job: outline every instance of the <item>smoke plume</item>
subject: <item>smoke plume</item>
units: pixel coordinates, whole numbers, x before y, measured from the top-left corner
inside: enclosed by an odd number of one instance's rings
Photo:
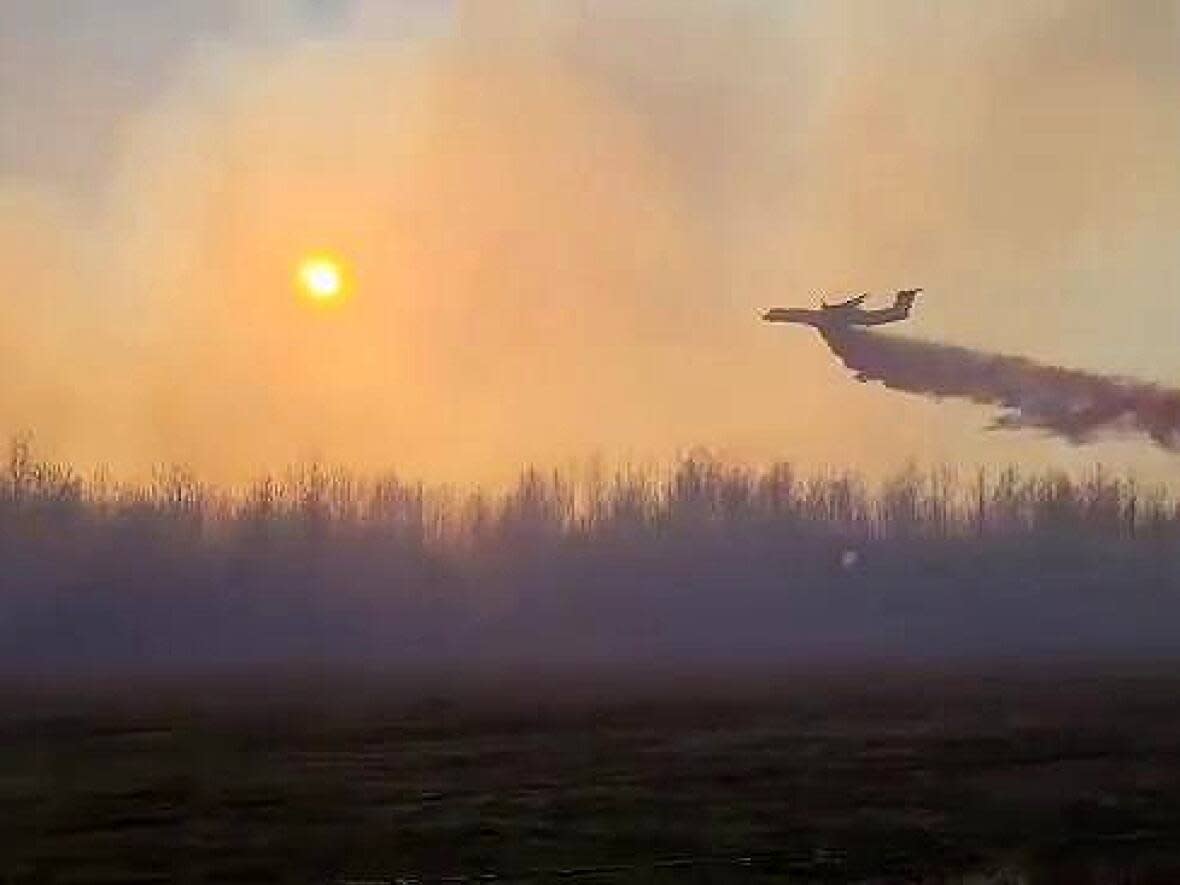
[[[1044,364],[1021,357],[991,353],[917,339],[876,334],[853,328],[830,328],[821,333],[833,352],[863,381],[876,380],[892,389],[939,398],[952,397],[1001,408],[991,427],[995,429],[1041,429],[1075,443],[1086,443],[1105,430],[1143,433],[1168,450],[1180,449],[1180,390]]]
[[[29,430],[49,457],[145,478],[158,464],[183,463],[214,482],[239,483],[289,462],[320,459],[370,473],[390,468],[436,482],[510,483],[522,462],[553,467],[594,454],[608,461],[659,461],[699,445],[740,460],[824,465],[835,450],[849,467],[884,476],[901,460],[1058,463],[1072,454],[1022,435],[980,434],[954,410],[884,398],[836,381],[826,350],[800,338],[798,348],[753,319],[756,308],[803,303],[811,294],[916,285],[950,293],[922,314],[934,338],[1180,384],[1175,294],[1180,285],[1180,72],[1176,4],[1144,0],[998,0],[985,4],[664,0],[524,0],[503,4],[414,0],[111,0],[106,4],[4,3],[0,64],[0,439]],[[351,292],[337,310],[310,309],[291,283],[302,258],[325,251],[345,264]],[[1101,460],[1174,477],[1174,463],[1146,447],[1110,448]],[[1132,313],[1117,292],[1138,292]]]

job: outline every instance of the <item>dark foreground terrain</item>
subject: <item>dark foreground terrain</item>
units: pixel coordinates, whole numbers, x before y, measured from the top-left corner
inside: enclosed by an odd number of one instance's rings
[[[1093,678],[1078,670],[1028,665],[987,676],[856,672],[757,681],[693,676],[533,681],[485,678],[477,690],[470,681],[392,682],[373,677],[238,681],[226,679],[128,686],[11,687],[6,696],[0,758],[0,882],[706,882],[949,882],[1172,883],[1180,880],[1180,681],[1157,672]]]

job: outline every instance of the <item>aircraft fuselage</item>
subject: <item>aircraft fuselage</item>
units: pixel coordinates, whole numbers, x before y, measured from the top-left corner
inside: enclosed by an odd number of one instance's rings
[[[817,309],[795,308],[772,308],[762,315],[763,321],[808,325],[818,329],[823,329],[847,326],[876,326],[904,320],[908,317],[919,290],[904,290],[896,294],[894,304],[884,308],[866,309],[860,307],[861,298],[835,305],[825,305]]]

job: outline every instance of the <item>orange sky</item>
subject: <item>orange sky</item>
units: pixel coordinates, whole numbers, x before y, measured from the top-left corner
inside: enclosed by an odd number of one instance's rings
[[[924,286],[930,291],[906,332],[1180,385],[1180,163],[1179,16],[1173,4],[1040,1],[995,4],[698,2],[527,3],[471,7],[417,3],[213,4],[177,2],[168,21],[137,0],[125,0],[106,23],[84,30],[68,16],[30,12],[1,36],[0,255],[5,270],[0,432],[31,428],[47,453],[130,472],[178,461],[231,481],[308,456],[439,479],[503,479],[525,461],[549,463],[590,456],[656,458],[699,444],[736,457],[887,470],[904,461],[1126,465],[1151,478],[1169,476],[1176,458],[1132,441],[1075,449],[1055,440],[981,432],[990,415],[972,406],[922,401],[851,381],[812,333],[758,324],[757,307],[813,301],[816,292]],[[291,285],[300,259],[323,250],[339,256],[349,271],[350,297],[337,310],[313,310]]]

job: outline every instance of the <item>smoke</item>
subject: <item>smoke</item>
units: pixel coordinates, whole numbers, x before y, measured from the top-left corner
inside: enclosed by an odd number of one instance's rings
[[[986,4],[867,3],[789,4],[767,0],[617,0],[508,4],[397,2],[308,3],[180,0],[166,5],[124,0],[81,22],[61,0],[22,9],[29,26],[0,28],[0,305],[0,437],[30,427],[51,456],[133,472],[176,461],[225,482],[312,456],[370,471],[390,466],[433,480],[504,480],[525,460],[548,465],[592,454],[646,460],[701,444],[735,457],[821,463],[833,452],[869,473],[891,470],[899,457],[1023,460],[1063,453],[969,430],[952,412],[874,397],[834,381],[828,353],[772,335],[753,318],[759,306],[796,303],[811,293],[919,285],[956,293],[925,314],[940,338],[1163,378],[1180,377],[1173,332],[1180,192],[1177,21],[1171,4],[1040,0]],[[304,253],[339,254],[356,285],[339,311],[308,311],[291,290],[292,270]],[[1116,279],[1146,293],[1133,317],[1109,294]],[[977,322],[983,297],[995,322]]]
[[[821,333],[833,352],[863,381],[879,381],[892,389],[938,398],[953,397],[1004,409],[991,424],[994,429],[1040,429],[1075,443],[1090,442],[1102,431],[1142,432],[1158,445],[1170,450],[1180,449],[1180,390],[1042,364],[1020,357],[990,353],[917,339],[877,334],[854,328],[826,328]]]

